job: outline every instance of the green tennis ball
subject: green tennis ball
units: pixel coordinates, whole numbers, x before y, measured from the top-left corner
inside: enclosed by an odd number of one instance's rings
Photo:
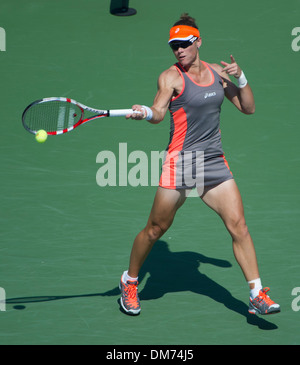
[[[35,138],[38,143],[44,143],[47,139],[48,136],[46,131],[44,130],[40,130],[36,132]]]

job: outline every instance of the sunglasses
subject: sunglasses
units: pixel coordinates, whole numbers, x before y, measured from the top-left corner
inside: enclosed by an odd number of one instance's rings
[[[180,48],[187,48],[193,44],[197,38],[198,37],[194,37],[190,40],[186,41],[175,41],[170,43],[170,47],[171,47],[173,51],[177,51]]]

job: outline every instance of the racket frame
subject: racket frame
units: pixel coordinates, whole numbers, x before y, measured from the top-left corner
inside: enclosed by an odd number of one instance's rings
[[[45,131],[49,135],[57,135],[64,134],[73,130],[79,126],[88,122],[95,119],[106,117],[116,117],[125,116],[134,112],[139,113],[138,111],[134,111],[131,109],[119,109],[103,110],[92,108],[80,103],[73,99],[65,97],[45,97],[47,98],[40,99],[33,102],[26,107],[22,115],[22,122],[25,129],[29,132],[33,134],[37,134],[37,131],[32,130],[26,125],[25,120],[26,115],[29,109],[35,105],[40,104],[46,102],[58,101],[72,103],[70,104],[76,105],[80,108],[81,112],[81,116],[78,122],[71,126],[57,131]],[[90,112],[95,113],[95,115],[85,119],[83,119],[85,110]]]

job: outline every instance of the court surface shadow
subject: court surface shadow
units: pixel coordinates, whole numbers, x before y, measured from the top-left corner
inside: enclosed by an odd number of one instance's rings
[[[268,330],[277,329],[277,326],[258,316],[249,314],[248,309],[248,302],[247,304],[232,296],[228,290],[218,283],[199,271],[202,264],[208,264],[222,268],[228,268],[232,266],[229,261],[216,258],[208,257],[202,254],[190,251],[186,251],[174,252],[170,251],[167,242],[160,240],[155,243],[140,272],[139,281],[143,281],[147,273],[150,274],[142,290],[139,295],[141,301],[160,298],[167,293],[182,292],[189,291],[201,295],[210,297],[213,300],[222,304],[227,308],[244,316],[249,324],[255,325],[262,329]],[[219,274],[222,275],[222,270]]]
[[[181,292],[191,292],[208,297],[217,302],[224,305],[229,310],[233,311],[245,317],[248,323],[256,326],[264,330],[273,330],[278,328],[275,324],[268,322],[265,318],[248,313],[248,305],[236,298],[225,288],[198,270],[202,264],[208,264],[223,268],[229,268],[232,266],[229,261],[205,256],[199,253],[188,251],[174,252],[170,251],[167,242],[160,240],[155,243],[140,272],[139,279],[140,284],[144,281],[147,273],[148,278],[139,295],[141,302],[148,300],[153,300],[158,299],[168,293]],[[49,295],[13,298],[6,299],[6,304],[11,305],[16,304],[12,307],[17,310],[23,310],[27,308],[24,304],[76,298],[101,296],[120,296],[119,286],[116,286],[110,290],[100,293],[95,293],[68,295]],[[120,304],[118,297],[118,303]]]

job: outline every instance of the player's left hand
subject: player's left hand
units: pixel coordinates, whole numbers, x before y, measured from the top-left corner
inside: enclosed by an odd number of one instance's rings
[[[233,56],[231,54],[230,59],[231,57],[231,63],[226,63],[228,62],[221,61],[221,64],[226,67],[224,67],[222,72],[226,72],[228,75],[233,76],[236,78],[239,78],[241,75],[242,71],[241,69],[236,62]]]

